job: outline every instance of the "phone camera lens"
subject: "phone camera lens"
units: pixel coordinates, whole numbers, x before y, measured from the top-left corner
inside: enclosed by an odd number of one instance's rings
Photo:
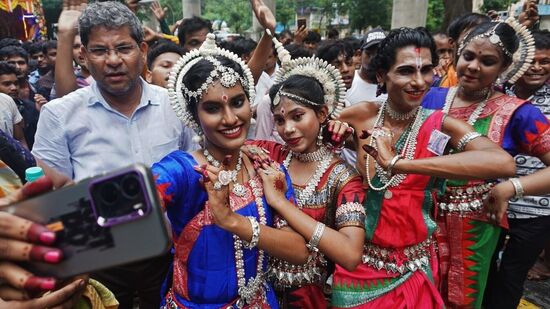
[[[100,193],[100,197],[103,203],[107,205],[112,205],[118,201],[119,197],[119,188],[118,184],[111,182],[107,182],[101,186]]]
[[[134,199],[138,197],[141,191],[140,181],[139,180],[136,174],[129,174],[124,177],[121,182],[122,190],[123,195],[127,198],[130,199]]]

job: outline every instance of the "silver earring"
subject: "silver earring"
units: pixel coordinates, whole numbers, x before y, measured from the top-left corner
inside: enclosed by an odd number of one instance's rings
[[[321,146],[323,143],[323,138],[322,134],[323,134],[324,125],[321,125],[319,131],[319,133],[317,137],[317,146]]]

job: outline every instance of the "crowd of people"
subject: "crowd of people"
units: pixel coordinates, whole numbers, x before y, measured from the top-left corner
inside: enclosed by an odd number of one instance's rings
[[[262,0],[250,0],[251,7],[264,31],[258,41],[242,37],[221,40],[212,33],[211,22],[199,17],[184,19],[172,27],[165,22],[163,8],[155,1],[150,7],[160,26],[161,33],[142,25],[136,15],[137,0],[86,3],[82,0],[65,0],[54,41],[20,42],[14,39],[0,39],[0,205],[6,206],[136,162],[150,166],[172,236],[172,249],[164,255],[87,274],[68,280],[31,274],[24,260],[55,264],[67,258],[56,244],[56,233],[38,223],[0,210],[0,307],[29,308],[466,308],[518,308],[525,279],[550,276],[544,254],[550,255],[550,168],[550,90],[550,31],[537,29],[537,1],[527,0],[519,19],[495,20],[493,15],[469,13],[454,20],[446,32],[430,33],[425,28],[371,29],[361,39],[341,38],[335,29],[326,38],[304,27],[274,35],[276,19]],[[40,165],[47,176],[25,185],[25,169]]]

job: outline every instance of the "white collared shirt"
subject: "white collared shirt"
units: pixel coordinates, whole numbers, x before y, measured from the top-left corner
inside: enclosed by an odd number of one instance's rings
[[[95,81],[90,86],[79,89],[63,97],[51,101],[42,108],[32,152],[35,156],[57,170],[76,180],[85,178],[135,163],[143,163],[150,166],[171,152],[178,149],[187,150],[197,149],[191,142],[192,131],[184,128],[182,123],[176,116],[170,105],[167,91],[160,87],[149,84],[142,80],[142,99],[130,118],[113,109],[102,96]]]

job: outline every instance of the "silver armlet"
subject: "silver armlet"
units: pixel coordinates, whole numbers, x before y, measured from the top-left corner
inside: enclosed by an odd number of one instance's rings
[[[483,135],[477,132],[469,132],[465,134],[459,141],[456,148],[457,151],[460,152],[464,151],[464,150],[468,143],[477,138],[483,136]]]

